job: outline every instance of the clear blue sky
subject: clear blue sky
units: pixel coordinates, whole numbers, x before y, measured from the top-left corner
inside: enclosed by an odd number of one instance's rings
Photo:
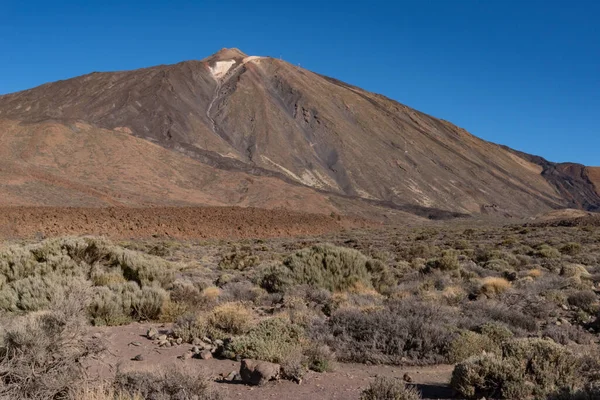
[[[600,1],[514,0],[313,1],[233,1],[84,1],[0,0],[0,94],[26,89],[44,83],[96,71],[122,70],[203,58],[225,47],[237,47],[248,54],[274,56],[387,96],[432,115],[448,120],[483,138],[545,157],[553,161],[571,161],[600,166]]]

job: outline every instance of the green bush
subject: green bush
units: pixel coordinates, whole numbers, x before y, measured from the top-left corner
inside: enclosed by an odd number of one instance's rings
[[[332,291],[344,291],[352,287],[359,282],[367,286],[371,286],[371,278],[366,265],[369,259],[357,250],[327,245],[316,245],[311,248],[301,250],[285,259],[284,264],[290,271],[290,276],[296,284],[305,284],[326,289]]]
[[[538,247],[534,255],[535,255],[542,258],[551,259],[556,259],[561,257],[561,252],[557,249],[553,247],[546,244],[543,244],[539,246]]]
[[[289,355],[301,353],[305,335],[302,328],[281,318],[273,317],[262,321],[250,330],[246,335],[232,338],[226,349],[226,356],[233,358],[237,357],[254,359],[278,363],[284,362]]]
[[[435,269],[443,271],[451,271],[460,269],[460,264],[458,258],[458,252],[454,250],[444,250],[441,256],[437,258],[432,259],[427,262],[426,266],[431,269]]]
[[[140,319],[157,319],[168,294],[162,289],[169,287],[173,281],[175,266],[165,260],[116,246],[105,240],[93,238],[62,238],[47,240],[36,244],[25,246],[11,246],[0,250],[0,310],[13,311],[33,311],[46,309],[50,303],[64,294],[65,288],[75,281],[88,281],[94,285],[92,291],[93,299],[90,305],[90,317],[96,323],[112,325],[128,322],[131,318]]]
[[[196,338],[201,339],[209,334],[210,330],[207,321],[193,314],[186,314],[178,319],[174,324],[172,330],[174,335],[179,338],[182,338],[184,342],[191,343]]]
[[[360,400],[417,400],[421,399],[420,393],[414,387],[408,387],[402,382],[397,379],[385,377],[377,377],[366,389],[361,392]]]
[[[485,335],[470,331],[463,331],[454,338],[449,345],[448,354],[448,361],[451,363],[457,363],[475,355],[479,355],[484,352],[497,354],[500,353],[500,347],[489,337]]]
[[[358,285],[366,287],[373,287],[381,291],[389,291],[396,283],[393,273],[381,260],[371,260],[357,250],[334,246],[329,244],[323,244],[301,250],[287,257],[283,263],[283,268],[271,267],[261,280],[261,286],[270,292],[277,291],[291,284],[307,284],[311,286],[326,289],[330,291],[346,291]]]
[[[496,322],[488,322],[478,327],[477,331],[482,334],[490,338],[495,344],[499,346],[513,338],[514,334],[506,325]]]
[[[580,363],[578,359],[564,347],[551,341],[535,338],[511,340],[502,345],[502,355],[487,354],[471,358],[461,363],[457,364],[452,374],[451,385],[460,394],[468,398],[479,398],[483,396],[494,398],[519,399],[532,398],[544,398],[552,393],[579,387],[582,383],[582,375],[579,369]]]
[[[330,349],[327,345],[313,343],[304,351],[304,355],[306,356],[309,369],[318,372],[329,372],[334,370],[335,366],[335,355]]]
[[[250,248],[244,247],[240,248],[238,247],[234,247],[231,252],[222,255],[221,259],[218,264],[218,268],[225,270],[242,270],[254,267],[258,265],[260,261],[260,258],[252,253]]]
[[[581,244],[573,242],[570,242],[565,244],[560,248],[560,252],[563,254],[569,255],[573,256],[579,254],[581,251]]]

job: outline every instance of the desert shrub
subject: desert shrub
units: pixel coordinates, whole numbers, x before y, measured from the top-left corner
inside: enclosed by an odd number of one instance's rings
[[[450,343],[448,351],[448,361],[451,363],[456,363],[464,360],[472,356],[478,355],[484,352],[498,354],[500,351],[500,346],[493,341],[490,337],[482,334],[470,331],[463,331],[456,336]]]
[[[174,302],[187,305],[190,308],[200,308],[205,305],[206,302],[204,297],[201,294],[201,290],[196,286],[190,282],[186,281],[175,281],[172,286],[169,292],[170,296],[170,299]]]
[[[0,345],[0,398],[21,399],[55,399],[68,398],[85,377],[85,370],[82,363],[87,357],[98,355],[103,349],[100,342],[90,337],[86,331],[87,288],[82,286],[71,287],[66,297],[55,300],[48,311],[30,314],[15,318],[3,327]]]
[[[291,271],[286,267],[282,265],[269,265],[262,270],[257,281],[258,285],[269,293],[281,293],[283,292],[294,283]]]
[[[380,293],[389,294],[393,288],[397,285],[397,279],[393,271],[386,264],[379,260],[370,260],[366,262],[366,267],[371,277],[371,282],[374,288]]]
[[[305,358],[299,348],[292,353],[288,354],[280,361],[282,378],[294,381],[300,383],[302,379],[307,371],[305,360]]]
[[[301,250],[286,258],[283,264],[289,271],[278,271],[284,274],[283,278],[274,279],[275,282],[282,282],[290,278],[295,284],[305,284],[333,291],[345,291],[360,283],[365,286],[375,285],[383,289],[388,288],[393,282],[393,278],[388,268],[380,261],[370,260],[357,250],[325,244]]]
[[[251,302],[257,304],[266,297],[267,293],[263,288],[255,286],[252,282],[246,281],[242,281],[238,282],[232,282],[227,284],[222,287],[222,289],[225,294],[224,296],[232,301]]]
[[[421,395],[415,388],[406,386],[404,383],[395,378],[381,377],[377,377],[369,386],[361,392],[360,400],[417,400],[421,399]]]
[[[196,337],[201,339],[209,334],[210,330],[206,320],[194,314],[186,314],[177,319],[172,328],[173,333],[177,338],[182,338],[184,342],[191,343]]]
[[[125,324],[131,321],[131,301],[126,302],[126,298],[121,291],[112,290],[107,287],[96,287],[93,292],[93,297],[89,306],[89,314],[94,325],[105,325],[112,326]],[[125,284],[120,287],[125,288],[129,285]],[[136,286],[133,290],[140,290]]]
[[[335,355],[327,345],[313,343],[305,349],[304,354],[307,359],[308,369],[318,372],[330,372],[334,370],[335,366]]]
[[[509,271],[512,269],[510,265],[507,261],[500,259],[493,259],[488,261],[484,264],[484,268],[493,271],[500,272],[504,272]]]
[[[525,398],[525,394],[521,392],[524,384],[518,370],[515,365],[511,362],[504,360],[499,356],[495,354],[484,354],[469,359],[456,365],[453,371],[450,384],[460,395],[470,399],[483,398],[503,398],[516,399]],[[520,393],[524,395],[523,397],[519,397]]]
[[[224,254],[218,264],[218,268],[225,270],[242,270],[254,267],[258,265],[261,259],[256,255],[254,255],[249,247],[245,246],[243,247],[235,247],[228,253]]]
[[[567,297],[567,302],[571,305],[579,308],[591,314],[598,312],[598,298],[594,291],[590,290],[572,291]]]
[[[574,256],[581,252],[581,244],[574,242],[569,242],[560,247],[560,252],[563,254]]]
[[[187,314],[189,310],[189,306],[184,303],[175,302],[168,299],[163,303],[158,321],[165,323],[172,323],[176,321],[181,317]]]
[[[504,278],[496,277],[487,277],[482,280],[479,289],[479,293],[484,295],[488,297],[496,297],[507,291],[511,286],[510,282]]]
[[[477,332],[481,333],[491,339],[495,344],[500,345],[508,341],[513,338],[514,334],[506,325],[496,322],[489,322],[484,324],[483,324],[477,328]]]
[[[150,400],[217,400],[221,398],[219,394],[211,389],[209,381],[202,373],[195,369],[180,367],[169,367],[171,368],[162,369],[155,371],[140,371],[118,372],[115,379],[115,388],[128,394]]]
[[[215,307],[209,316],[208,319],[209,324],[214,328],[228,334],[238,335],[246,332],[249,328],[253,318],[251,311],[247,306],[242,303],[236,302],[232,302],[228,303],[224,303]]]
[[[156,309],[151,302],[158,299],[159,289],[151,290],[150,287],[169,287],[173,278],[174,265],[164,260],[113,245],[108,241],[92,238],[64,238],[49,240],[29,246],[13,246],[0,250],[0,298],[0,308],[9,311],[33,311],[45,309],[55,299],[62,295],[65,287],[74,281],[90,281],[98,288],[108,288],[116,293],[110,301],[115,304],[103,306],[105,313],[110,308],[117,309],[129,300],[120,300],[116,298],[123,294],[123,289],[133,282],[140,288],[148,287],[145,292],[137,292],[136,309],[129,312],[124,310],[122,314],[126,316],[137,313],[139,317],[150,318],[156,316]],[[106,292],[99,297],[108,298]],[[120,314],[117,319],[124,319]]]
[[[455,311],[450,308],[412,301],[400,301],[390,303],[384,308],[379,308],[363,311],[356,309],[341,309],[333,313],[325,325],[316,331],[325,338],[340,360],[364,363],[400,363],[404,358],[416,363],[433,363],[445,361],[447,343],[451,337],[451,330],[454,324]]]
[[[456,365],[452,375],[451,386],[462,395],[468,398],[479,398],[483,396],[494,398],[521,399],[528,398],[543,398],[556,391],[578,387],[581,383],[578,359],[564,347],[551,341],[535,339],[518,339],[505,343],[502,348],[502,355],[487,354],[469,359]]]
[[[159,319],[162,308],[165,303],[168,299],[168,293],[163,289],[156,287],[144,287],[140,288],[137,283],[130,281],[124,284],[114,285],[110,287],[93,287],[93,296],[89,308],[89,313],[93,323],[97,325],[118,325],[129,322],[133,318],[147,320],[155,320]]]
[[[505,324],[515,333],[521,333],[522,331],[531,332],[536,332],[538,327],[536,319],[524,313],[521,307],[509,307],[501,303],[487,300],[466,304],[463,310],[466,317],[478,323],[482,323],[490,321],[500,322]]]
[[[281,318],[275,317],[263,320],[250,330],[246,335],[233,338],[227,346],[225,354],[227,357],[234,358],[238,357],[255,359],[272,362],[280,363],[287,359],[288,356],[302,352],[302,347],[305,335],[303,329],[297,325],[291,323]]]
[[[578,264],[566,264],[562,266],[560,271],[560,275],[567,278],[577,278],[590,279],[591,275],[585,266]]]
[[[441,256],[430,260],[426,264],[427,268],[435,270],[447,271],[451,271],[460,269],[460,264],[458,258],[458,252],[453,250],[444,250]]]
[[[584,345],[591,345],[594,341],[594,336],[578,325],[557,325],[549,324],[542,332],[542,337],[547,337],[560,344],[567,345],[573,342]]]
[[[541,244],[543,245],[538,246],[534,254],[535,255],[542,258],[551,259],[556,259],[561,257],[561,254],[559,250],[551,246],[546,244]]]

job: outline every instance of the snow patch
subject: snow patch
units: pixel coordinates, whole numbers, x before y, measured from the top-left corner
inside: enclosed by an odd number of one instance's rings
[[[210,70],[213,76],[217,79],[219,79],[226,75],[226,74],[236,62],[235,60],[228,60],[224,61],[217,61],[214,66],[210,67]]]

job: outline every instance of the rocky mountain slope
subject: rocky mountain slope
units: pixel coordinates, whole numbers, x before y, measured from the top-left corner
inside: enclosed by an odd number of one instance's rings
[[[600,171],[575,164],[557,164],[478,139],[462,129],[381,96],[270,57],[249,57],[236,49],[224,49],[207,59],[132,71],[91,74],[0,97],[0,141],[4,154],[0,163],[0,186],[4,194],[1,204],[104,204],[235,205],[291,208],[308,211],[372,214],[395,210],[433,217],[480,213],[521,216],[567,207],[597,210],[600,205]]]

